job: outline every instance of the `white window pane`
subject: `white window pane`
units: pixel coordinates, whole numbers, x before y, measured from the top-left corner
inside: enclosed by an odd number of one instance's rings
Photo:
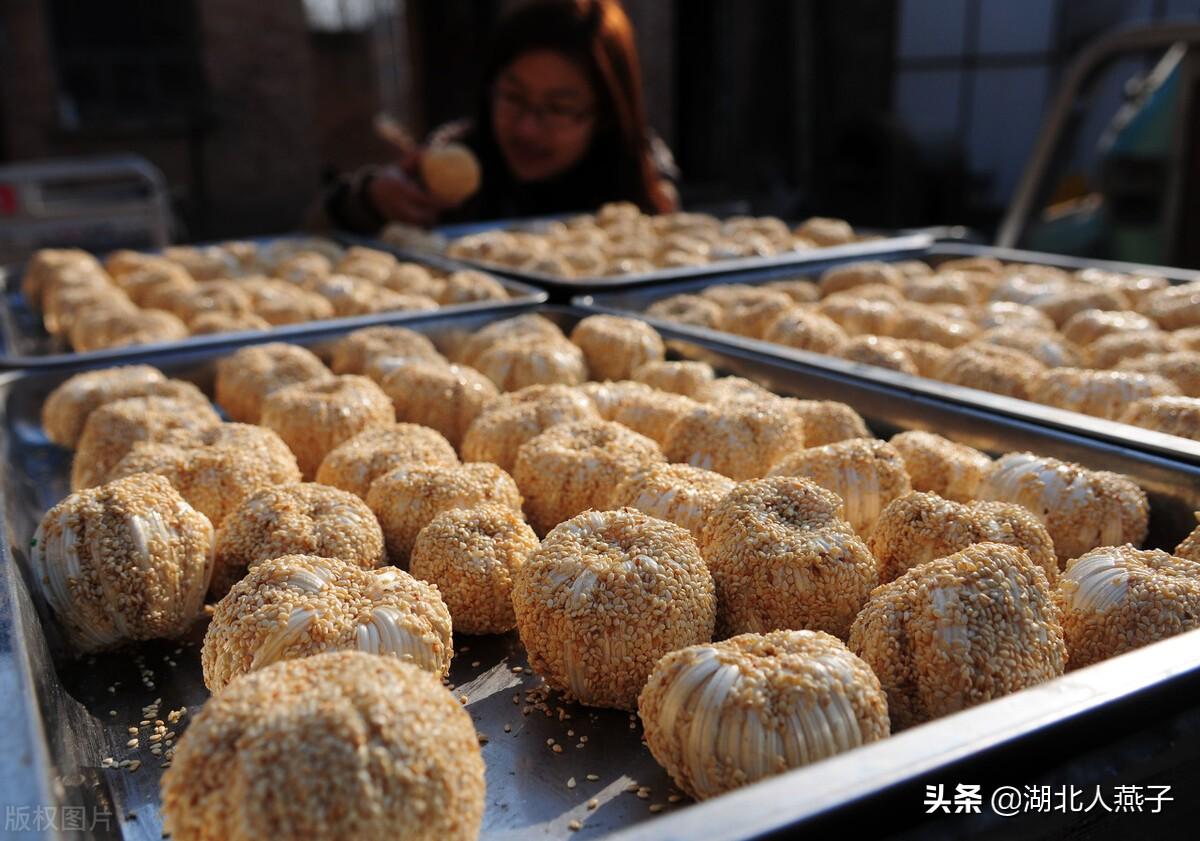
[[[959,100],[963,75],[961,71],[920,71],[908,70],[897,74],[894,102],[897,116],[919,145],[924,148],[939,147],[952,141],[957,130],[959,119]]]
[[[1039,68],[993,69],[978,71],[974,81],[971,121],[967,152],[968,166],[972,172],[985,178],[990,183],[984,199],[999,206],[1007,204],[1026,164],[1041,126],[1049,89],[1049,70]]]
[[[980,5],[979,36],[980,52],[984,54],[1038,53],[1049,51],[1052,47],[1055,23],[1055,12],[1057,4],[1051,0],[982,0]]]
[[[954,56],[963,55],[963,39],[966,3],[961,0],[903,0],[900,6],[898,52],[900,58],[917,58]]]

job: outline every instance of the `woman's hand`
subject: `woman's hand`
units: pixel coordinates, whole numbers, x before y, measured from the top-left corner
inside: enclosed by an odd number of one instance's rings
[[[369,183],[367,189],[368,197],[378,212],[389,220],[429,228],[436,224],[441,208],[417,181],[400,167],[390,166],[378,170]]]

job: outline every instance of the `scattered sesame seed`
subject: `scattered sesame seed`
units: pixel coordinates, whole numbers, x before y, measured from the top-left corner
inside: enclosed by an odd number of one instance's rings
[[[587,808],[592,811],[598,807],[598,800],[592,799],[587,802]]]
[[[511,732],[511,725],[506,723],[504,726],[504,731],[507,732]]]
[[[597,781],[601,778],[598,777],[600,776],[593,773],[586,774],[586,779],[590,781]]]
[[[664,804],[658,803],[654,803],[649,806],[649,811],[652,813],[657,813],[661,812],[665,808]]]
[[[557,744],[553,745],[552,750],[556,753],[562,753],[563,749],[561,745]]]
[[[468,697],[469,696],[464,695],[460,696],[459,700],[462,705],[466,705],[468,702]]]
[[[572,820],[568,825],[568,828],[573,831],[577,831],[582,829],[582,825],[580,821],[576,820]]]
[[[475,660],[477,661],[472,661],[471,665],[473,668],[477,668],[481,665],[481,661]]]
[[[682,796],[677,794],[672,794],[667,797],[669,803],[676,803],[682,800]]]
[[[127,741],[126,746],[130,748],[136,748],[138,745],[138,739],[134,738]]]
[[[572,789],[576,788],[577,783],[575,777],[570,777],[567,781],[567,788]]]

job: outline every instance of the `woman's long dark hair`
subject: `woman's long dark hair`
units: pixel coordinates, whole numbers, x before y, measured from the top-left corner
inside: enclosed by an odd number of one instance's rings
[[[570,177],[572,198],[579,203],[573,208],[553,208],[557,211],[591,209],[605,201],[628,200],[650,213],[668,210],[673,203],[653,162],[642,94],[642,82],[632,26],[619,0],[531,0],[501,20],[493,37],[480,88],[480,96],[469,141],[484,162],[485,182],[478,198],[488,205],[490,193],[514,188],[492,129],[492,91],[499,74],[522,54],[539,49],[554,50],[577,62],[589,77],[597,98],[596,129],[587,152]],[[506,184],[486,183],[493,178],[499,181],[498,171],[505,173]],[[501,208],[478,207],[485,213]]]

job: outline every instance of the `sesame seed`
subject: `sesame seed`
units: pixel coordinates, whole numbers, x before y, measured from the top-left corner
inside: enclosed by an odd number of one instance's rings
[[[593,810],[597,808],[598,804],[598,800],[592,799],[587,802],[587,807],[589,810]]]
[[[575,831],[582,829],[582,825],[580,821],[576,820],[569,821],[568,827],[570,830]]]
[[[574,777],[570,777],[567,781],[567,788],[572,789],[576,788],[576,780]]]
[[[657,813],[661,812],[665,808],[664,804],[658,803],[654,803],[649,806],[649,811],[652,813]]]
[[[557,744],[553,745],[552,750],[556,753],[562,753],[563,749],[561,745]]]
[[[594,774],[590,773],[586,775],[586,779],[590,781],[597,781],[600,779],[599,775]]]

